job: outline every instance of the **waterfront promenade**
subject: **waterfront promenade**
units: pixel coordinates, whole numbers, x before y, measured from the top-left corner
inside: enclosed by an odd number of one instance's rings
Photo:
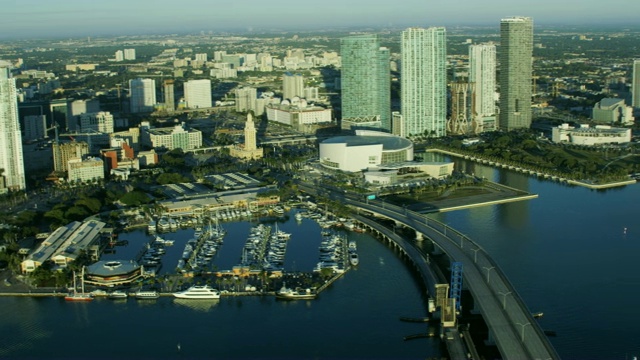
[[[425,236],[446,253],[452,261],[463,263],[465,284],[472,294],[476,310],[480,311],[490,331],[491,337],[504,358],[556,359],[560,358],[525,304],[499,267],[481,247],[464,235],[442,223],[429,219],[418,213],[379,201],[362,202],[348,198],[343,199],[349,205],[395,221],[396,223],[415,229],[419,237]]]

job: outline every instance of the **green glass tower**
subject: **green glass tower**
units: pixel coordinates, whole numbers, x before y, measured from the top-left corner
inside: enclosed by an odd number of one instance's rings
[[[500,32],[501,38],[501,46],[499,54],[500,66],[499,80],[500,88],[500,106],[499,124],[500,128],[506,131],[519,128],[529,128],[532,120],[531,106],[532,102],[532,72],[533,50],[533,20],[529,17],[513,17],[501,20]]]
[[[341,80],[342,94],[341,98],[342,118],[361,118],[379,116],[382,130],[391,131],[390,76],[390,54],[387,48],[381,47],[377,35],[358,35],[341,39],[341,55],[342,59]]]
[[[401,99],[402,114],[404,119],[404,135],[424,135],[432,137],[440,137],[445,135],[446,127],[447,101],[446,43],[446,30],[442,27],[433,27],[428,29],[420,28],[410,28],[403,31],[401,41],[402,60],[401,83],[402,94]]]

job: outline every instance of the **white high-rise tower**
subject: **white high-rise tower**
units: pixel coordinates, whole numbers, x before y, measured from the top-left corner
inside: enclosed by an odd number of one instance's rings
[[[631,105],[635,108],[640,108],[640,59],[635,59],[633,63],[632,86],[632,103]]]
[[[156,103],[156,97],[155,80],[149,79],[138,78],[129,80],[130,96],[130,109],[131,113],[152,112]]]
[[[15,80],[11,76],[10,70],[11,64],[4,61],[0,61],[0,168],[3,172],[2,177],[4,181],[4,186],[2,190],[22,190],[26,188],[22,145],[18,114],[17,95]]]
[[[446,30],[442,27],[433,27],[428,29],[420,28],[410,28],[402,32],[401,45],[402,57],[401,86],[401,103],[402,113],[406,135],[425,135],[433,137],[440,137],[445,135],[446,125],[447,103],[446,41]]]
[[[493,44],[480,44],[469,46],[469,83],[474,85],[472,95],[472,111],[471,115],[472,119],[477,125],[480,131],[488,131],[495,130],[496,115],[497,111],[496,96],[496,46]]]
[[[212,103],[211,80],[207,79],[202,79],[198,80],[190,80],[184,83],[184,93],[187,107],[191,109],[202,108],[208,108],[212,107]]]

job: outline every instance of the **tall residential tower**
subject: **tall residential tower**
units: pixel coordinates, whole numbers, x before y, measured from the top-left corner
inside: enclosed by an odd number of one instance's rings
[[[446,30],[442,27],[433,27],[428,29],[420,28],[410,28],[403,31],[401,41],[402,62],[401,75],[401,104],[405,135],[426,135],[436,137],[444,136],[446,128],[447,100],[446,43]]]
[[[635,59],[633,63],[632,86],[632,103],[631,105],[635,108],[640,108],[640,59]]]
[[[131,113],[137,113],[152,112],[156,103],[156,97],[155,80],[149,79],[138,78],[129,80],[130,109]]]
[[[26,188],[21,135],[18,113],[17,94],[15,80],[11,76],[10,70],[11,64],[4,61],[0,61],[0,168],[3,172],[1,178],[4,186],[0,186],[0,191],[13,190],[22,190]]]
[[[529,128],[532,120],[531,104],[532,100],[532,72],[533,50],[533,20],[529,17],[513,17],[501,20],[500,32],[501,40],[501,48],[499,53],[500,67],[499,81],[500,85],[500,104],[499,127],[504,130],[510,130],[520,128]]]
[[[342,67],[341,71],[342,105],[342,118],[371,118],[378,117],[380,121],[382,130],[391,131],[390,74],[390,54],[389,49],[381,47],[377,35],[357,35],[341,39],[341,47]]]
[[[469,46],[469,83],[473,84],[472,103],[472,108],[471,115],[475,130],[478,132],[495,130],[496,114],[496,46],[493,44],[480,44]]]

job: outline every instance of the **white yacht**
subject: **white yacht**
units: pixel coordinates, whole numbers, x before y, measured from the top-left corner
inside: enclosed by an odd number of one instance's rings
[[[217,290],[212,288],[207,285],[202,286],[193,286],[186,290],[179,292],[173,293],[174,297],[178,298],[187,299],[220,299],[220,292]]]

